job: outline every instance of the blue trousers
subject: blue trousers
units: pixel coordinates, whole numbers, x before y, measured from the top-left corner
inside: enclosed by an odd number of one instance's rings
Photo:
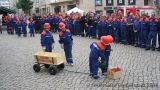
[[[93,26],[89,26],[88,29],[87,36],[89,37],[93,36],[91,37],[96,37],[96,30]]]
[[[34,29],[33,31],[31,28],[30,33],[31,38],[33,36],[34,38],[35,34],[34,36]]]
[[[142,30],[141,33],[141,42],[140,40],[141,47],[146,48],[147,38],[147,30]]]
[[[127,39],[126,30],[121,30],[121,34],[122,42],[123,44],[127,44]]]
[[[97,75],[98,75],[98,70],[100,62],[99,62],[98,58],[95,57],[95,53],[93,52],[90,53],[89,62],[90,74]]]
[[[135,44],[137,47],[140,43],[140,33],[141,32],[138,31],[134,32],[135,38],[134,36],[135,40]]]
[[[64,50],[67,63],[71,64],[72,62],[73,64],[72,51],[72,43],[68,44],[64,44]]]
[[[27,30],[25,28],[23,31],[22,29],[23,35],[24,36],[28,35],[27,34]]]
[[[21,32],[23,32],[19,29],[18,31],[17,29],[17,33],[19,37],[21,36]]]
[[[149,35],[148,35],[147,48],[156,48],[156,44],[157,36],[157,32],[155,31],[150,31]]]
[[[52,44],[46,44],[45,48],[46,46],[46,50],[44,51],[48,52],[52,52]]]
[[[118,35],[119,30],[117,29],[115,29],[114,32],[114,38],[115,42],[118,42],[119,40],[119,33]]]
[[[114,37],[114,33],[113,29],[109,28],[109,36],[110,34],[113,38]]]
[[[100,37],[103,36],[102,29],[97,29],[98,31],[98,39],[102,38]]]

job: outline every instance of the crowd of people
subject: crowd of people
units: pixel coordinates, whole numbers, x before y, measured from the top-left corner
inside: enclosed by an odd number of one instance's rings
[[[157,50],[159,50],[160,52],[160,17],[156,17],[156,16],[153,12],[151,16],[147,16],[146,14],[138,15],[133,15],[131,12],[126,16],[125,17],[113,14],[109,16],[103,16],[102,14],[98,14],[98,15],[92,12],[88,12],[86,15],[82,15],[79,13],[72,13],[69,15],[63,13],[55,14],[42,15],[36,15],[34,14],[27,19],[27,17],[25,16],[12,16],[8,17],[5,21],[6,21],[8,34],[14,34],[14,31],[20,37],[22,33],[24,37],[27,36],[27,24],[28,24],[29,31],[30,35],[34,37],[34,33],[41,33],[43,30],[43,25],[48,22],[51,26],[51,27],[50,31],[55,33],[60,31],[58,26],[60,22],[61,22],[65,23],[67,30],[68,28],[71,32],[73,36],[74,35],[92,38],[96,38],[100,39],[100,37],[106,35],[110,35],[114,38],[114,42],[117,43],[121,43],[125,45],[132,45],[136,47],[139,47],[144,48],[147,50],[151,49],[154,51],[158,47]],[[158,39],[158,46],[157,45],[156,47],[157,40]],[[29,23],[26,22],[29,20]],[[157,37],[158,34],[158,38]]]

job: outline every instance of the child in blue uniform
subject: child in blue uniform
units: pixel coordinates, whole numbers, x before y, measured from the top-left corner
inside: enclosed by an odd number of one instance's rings
[[[28,36],[27,35],[27,24],[24,20],[22,23],[22,32],[24,37]]]
[[[30,30],[30,37],[34,37],[35,35],[34,36],[35,30],[35,26],[33,21],[32,18],[28,26],[28,27]]]
[[[54,48],[54,45],[53,44],[55,43],[52,33],[48,30],[50,30],[50,24],[49,23],[45,23],[44,25],[44,29],[42,33],[41,34],[41,45],[43,50],[47,52],[52,52],[52,48]]]
[[[72,52],[73,39],[71,33],[69,29],[68,31],[65,27],[65,24],[61,22],[59,25],[59,29],[61,30],[59,33],[60,40],[59,41],[59,42],[64,50],[67,63],[69,65],[73,66]]]
[[[16,24],[17,34],[19,38],[21,35],[22,29],[22,25],[20,20],[18,20]]]
[[[103,62],[105,64],[103,70],[102,68],[102,73],[103,75],[107,73],[109,63],[109,59],[111,48],[110,43],[114,42],[113,41],[113,37],[110,35],[106,35],[108,36],[102,36],[100,41],[94,42],[91,44],[90,49],[91,49],[89,58],[89,62],[90,76],[95,79],[101,78],[98,76],[98,70],[100,62],[99,62],[98,58],[101,57],[101,62]]]

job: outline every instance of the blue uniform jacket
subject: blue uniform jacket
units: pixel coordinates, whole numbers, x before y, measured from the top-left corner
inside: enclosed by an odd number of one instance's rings
[[[22,24],[17,22],[16,24],[16,28],[17,30],[21,30],[22,26]]]
[[[113,27],[114,30],[118,30],[120,25],[121,24],[117,21],[113,21],[112,23]]]
[[[140,29],[140,22],[137,20],[135,20],[133,26],[134,27],[134,31],[138,32]]]
[[[73,42],[72,34],[71,34],[69,30],[65,30],[67,31],[61,31],[59,34],[60,39],[59,42],[61,44],[72,44]]]
[[[134,22],[134,18],[131,16],[129,16],[128,19],[128,24],[133,24]]]
[[[22,30],[23,32],[26,31],[27,24],[28,23],[24,22],[22,24]]]
[[[151,21],[150,19],[150,31],[155,32],[157,32],[158,28],[158,23],[155,22],[153,18]]]
[[[50,31],[43,31],[41,34],[41,44],[42,46],[51,45],[55,42],[52,34]]]
[[[90,55],[89,59],[90,57],[90,60],[98,60],[98,59],[100,56],[102,60],[107,60],[106,54],[107,55],[111,54],[109,53],[111,52],[106,53],[105,54],[106,50],[102,50],[97,44],[97,42],[96,44],[95,42],[91,44],[90,48],[91,50]]]
[[[34,23],[30,22],[28,26],[29,30],[30,28],[30,33],[33,33],[35,28]]]
[[[142,22],[141,20],[141,29],[143,32],[143,30],[147,31],[147,22],[143,20]]]

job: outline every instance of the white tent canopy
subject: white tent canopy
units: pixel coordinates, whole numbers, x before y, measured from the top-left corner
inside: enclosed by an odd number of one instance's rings
[[[72,13],[76,13],[77,12],[81,14],[82,15],[83,15],[84,11],[76,7],[68,11],[67,12],[68,15]]]

